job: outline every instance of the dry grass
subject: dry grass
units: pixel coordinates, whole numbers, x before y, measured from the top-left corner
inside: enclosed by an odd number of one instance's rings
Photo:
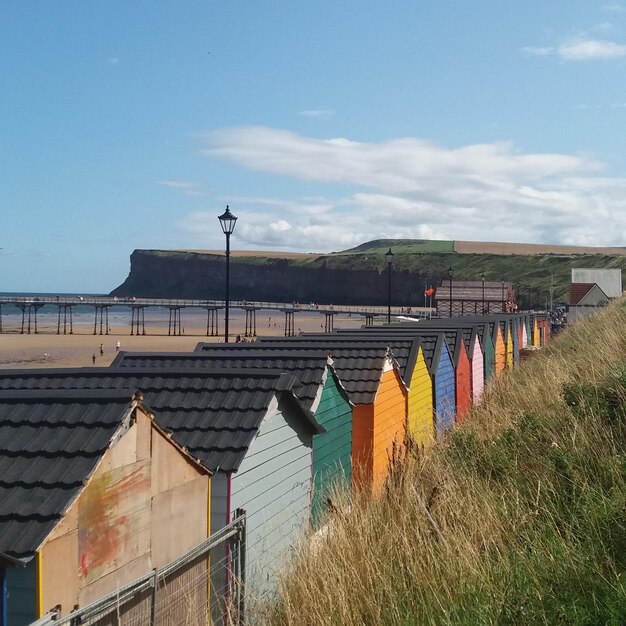
[[[341,626],[431,624],[621,624],[626,622],[626,594],[621,577],[626,567],[626,425],[626,375],[618,375],[626,356],[626,308],[620,303],[554,339],[546,349],[515,372],[505,374],[488,389],[484,402],[445,442],[423,455],[414,454],[399,466],[385,494],[376,499],[355,502],[349,515],[335,514],[330,521],[334,532],[301,550],[281,579],[279,597],[263,617],[267,623],[284,626],[318,625]]]

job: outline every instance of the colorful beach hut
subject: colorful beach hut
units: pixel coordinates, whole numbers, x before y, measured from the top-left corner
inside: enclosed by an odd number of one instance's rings
[[[8,626],[30,624],[56,607],[60,616],[67,616],[77,606],[83,606],[118,589],[201,543],[210,534],[210,472],[172,439],[157,423],[152,412],[132,388],[112,391],[94,390],[80,391],[63,389],[0,391],[0,554],[0,568],[4,573],[0,589],[1,623]],[[207,589],[196,599],[197,590],[189,589],[189,601],[207,602]],[[207,573],[207,562],[194,566]]]
[[[312,474],[313,478],[312,511],[313,528],[318,528],[324,513],[331,490],[342,483],[351,484],[352,407],[334,369],[333,362],[325,351],[303,351],[269,348],[256,343],[222,344],[199,343],[194,353],[149,353],[121,352],[111,366],[120,367],[159,367],[164,369],[197,368],[270,369],[293,374],[297,378],[292,391],[326,432],[312,436]]]
[[[397,362],[385,344],[369,345],[364,341],[359,344],[327,341],[333,335],[326,335],[319,338],[313,337],[307,340],[305,336],[286,338],[279,340],[272,338],[260,339],[260,345],[279,347],[291,343],[301,349],[317,350],[326,349],[332,357],[338,377],[352,404],[352,467],[353,485],[356,489],[377,492],[385,483],[394,459],[401,455],[405,445],[407,429],[407,388],[402,379]]]
[[[250,590],[262,591],[271,586],[288,550],[300,540],[309,524],[311,512],[311,466],[312,436],[324,431],[292,391],[298,379],[277,370],[220,368],[210,369],[119,368],[100,368],[9,370],[0,371],[0,389],[77,389],[81,390],[136,389],[141,391],[159,426],[171,432],[172,440],[212,473],[210,524],[214,532],[234,519],[238,508],[246,511],[246,579]],[[226,591],[224,569],[211,573],[213,592],[218,596],[212,604],[223,602]]]

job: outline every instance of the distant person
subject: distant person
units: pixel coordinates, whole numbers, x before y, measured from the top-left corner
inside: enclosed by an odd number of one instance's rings
[[[104,348],[102,342],[100,345],[100,356],[103,356],[104,352]]]
[[[116,352],[119,352],[121,347],[121,344],[119,340],[117,340],[116,343]]]
[[[94,352],[92,355],[92,364],[95,365],[96,361],[96,355]]]

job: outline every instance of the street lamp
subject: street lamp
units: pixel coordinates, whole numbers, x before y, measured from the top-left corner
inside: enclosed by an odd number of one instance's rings
[[[453,268],[450,266],[448,270],[449,282],[449,296],[450,300],[449,305],[449,313],[450,319],[452,316],[452,284],[453,272]]]
[[[391,272],[393,256],[394,256],[390,247],[388,251],[385,255],[387,261],[388,267],[388,308],[387,323],[390,324],[391,322]]]
[[[229,339],[229,272],[230,250],[230,236],[233,232],[238,218],[231,213],[228,204],[224,213],[218,217],[221,227],[226,237],[226,280],[225,303],[225,343],[228,343]]]
[[[502,308],[502,313],[507,312],[507,309],[505,299],[505,282],[503,278],[501,281],[501,288]]]
[[[482,287],[482,313],[484,316],[485,312],[485,276],[484,271],[481,275]]]

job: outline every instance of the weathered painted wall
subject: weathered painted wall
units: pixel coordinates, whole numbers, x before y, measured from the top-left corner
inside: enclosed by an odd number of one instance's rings
[[[478,337],[477,336],[472,347],[471,363],[472,379],[472,400],[473,404],[479,404],[481,400],[484,389],[485,365],[483,351]]]
[[[319,405],[315,411],[315,419],[325,428],[326,432],[322,434],[313,436],[313,486],[312,511],[313,527],[318,528],[323,515],[327,508],[327,498],[335,484],[351,485],[352,419],[352,407],[340,388],[337,380],[330,369],[328,368]]]
[[[452,360],[446,347],[444,347],[439,360],[437,372],[435,377],[434,392],[435,418],[435,424],[436,436],[439,438],[448,430],[452,427],[455,421],[456,413],[455,386],[455,375]]]
[[[59,603],[64,616],[77,604],[83,606],[166,563],[202,541],[209,534],[208,517],[209,478],[194,465],[190,464],[178,450],[155,429],[146,415],[137,410],[137,421],[105,454],[85,489],[47,539],[41,551],[43,611],[48,611]]]
[[[472,403],[471,394],[471,366],[462,338],[458,337],[461,345],[460,352],[455,371],[455,385],[456,415],[457,421],[461,421],[471,408]]]
[[[392,461],[398,454],[402,454],[406,439],[407,417],[407,392],[397,369],[387,365],[383,374],[376,396],[374,407],[373,453],[372,457],[373,477],[372,487],[374,492],[379,491],[386,481]]]
[[[506,367],[506,360],[507,358],[506,347],[499,324],[497,324],[496,335],[496,339],[494,347],[494,363],[495,375],[499,376]]]
[[[312,438],[301,422],[296,420],[291,407],[275,402],[269,410],[239,469],[232,477],[231,506],[231,515],[239,508],[244,508],[247,516],[246,541],[246,569],[248,590],[253,594],[274,588],[276,572],[281,568],[290,548],[299,540],[310,525],[311,507],[312,457]]]
[[[428,446],[432,444],[434,440],[433,402],[432,381],[424,357],[423,350],[419,348],[414,369],[412,374],[408,396],[408,431],[415,442],[421,445]]]
[[[495,376],[495,354],[493,341],[491,335],[487,332],[483,332],[483,336],[481,346],[483,350],[484,370],[484,378],[485,384],[493,377]]]

